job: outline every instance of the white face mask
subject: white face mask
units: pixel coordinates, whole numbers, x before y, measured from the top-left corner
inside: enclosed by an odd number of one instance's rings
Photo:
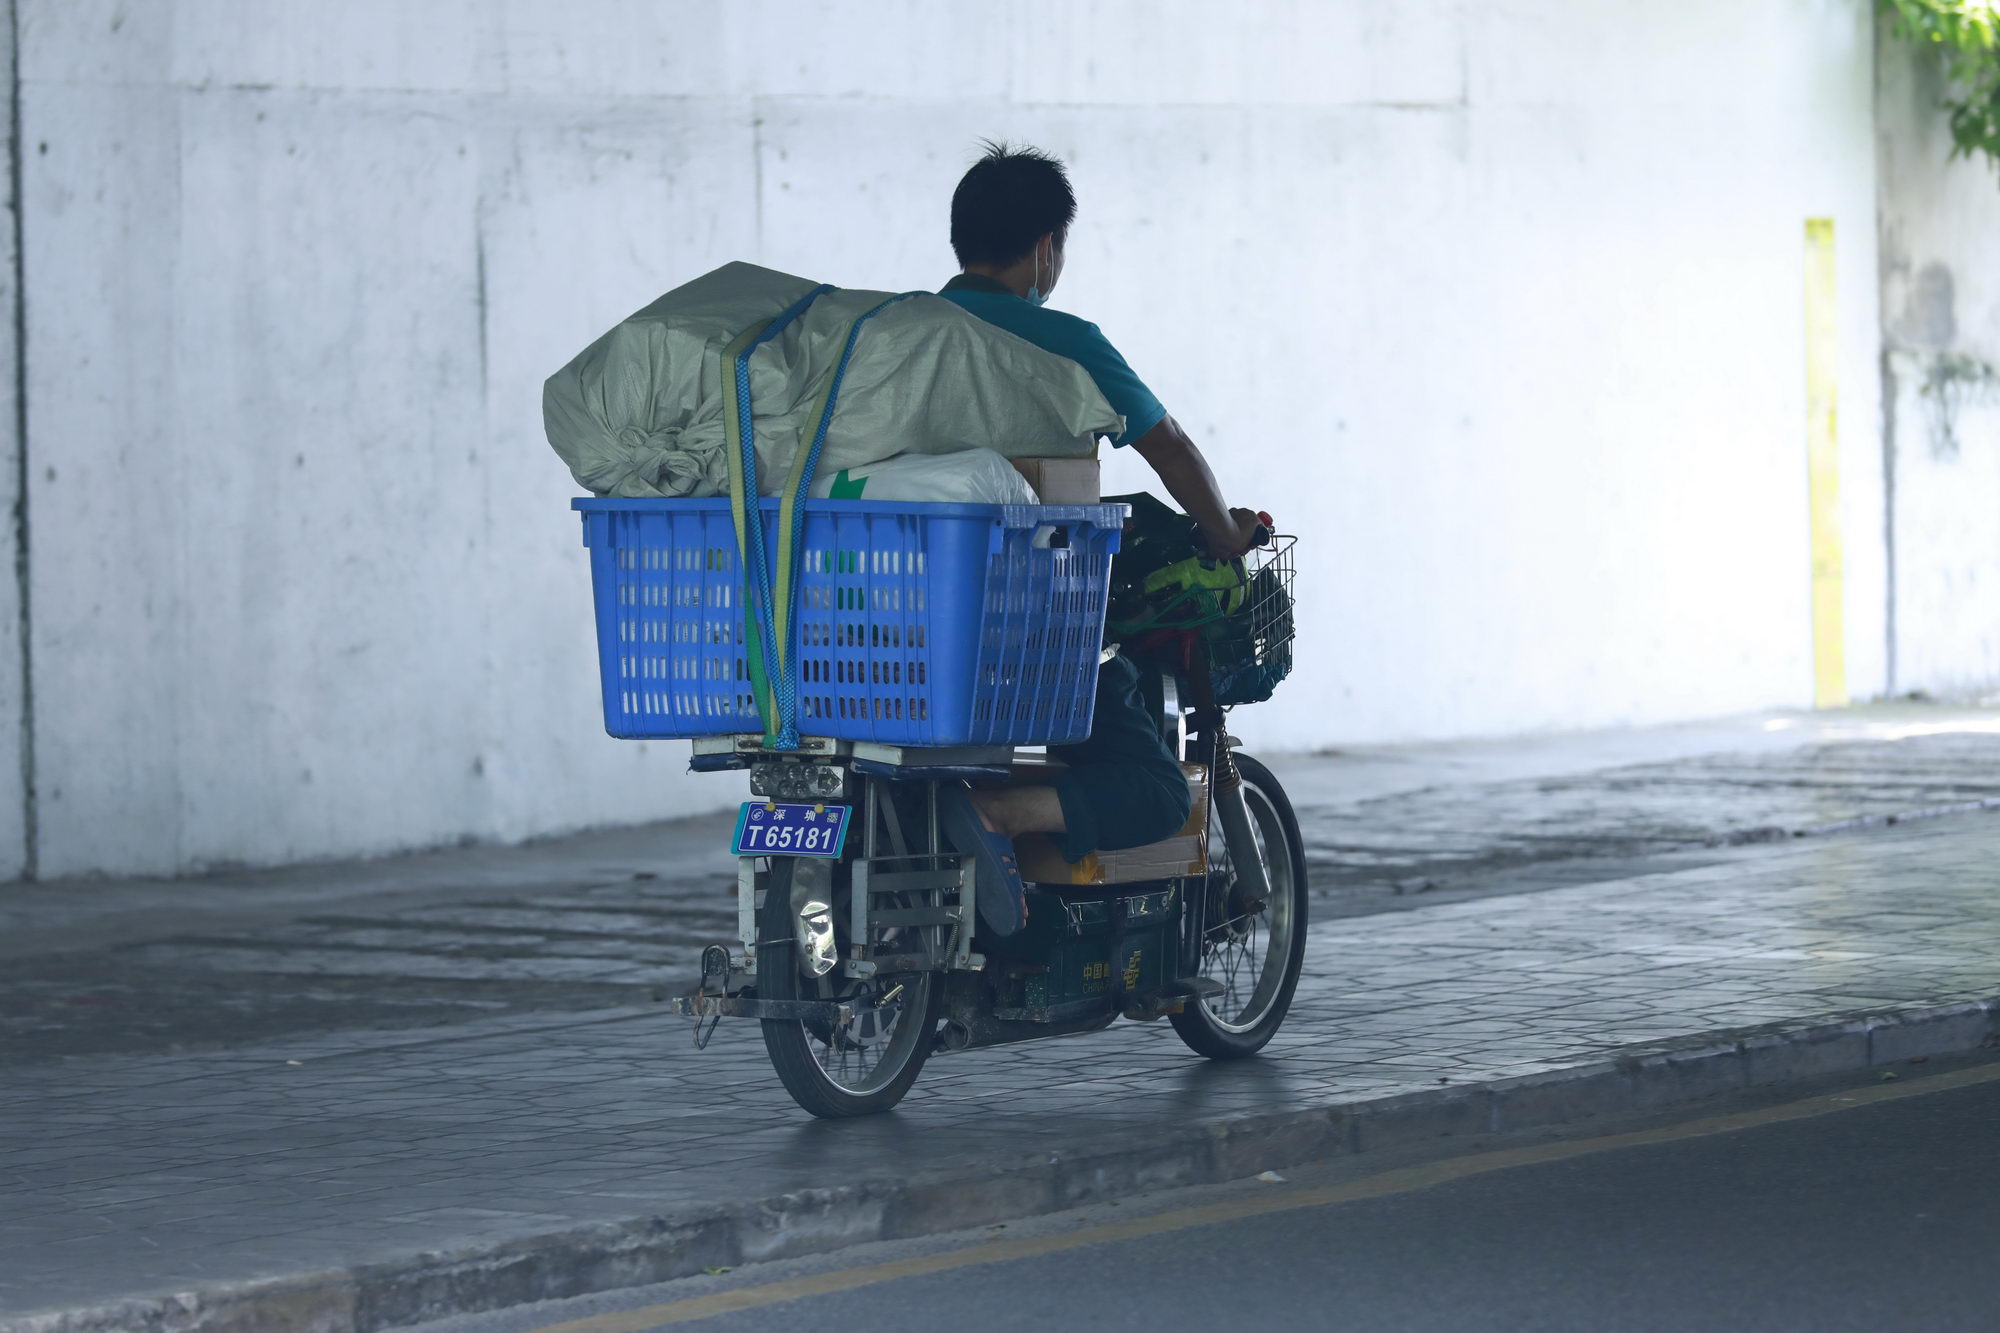
[[[1046,293],[1039,284],[1042,268],[1042,260],[1040,248],[1038,246],[1035,253],[1036,265],[1036,283],[1031,285],[1025,297],[1026,301],[1031,305],[1039,307],[1045,305],[1048,298]]]

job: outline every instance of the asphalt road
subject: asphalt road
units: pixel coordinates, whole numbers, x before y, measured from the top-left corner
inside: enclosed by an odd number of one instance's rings
[[[2000,1064],[1985,1062],[1932,1075],[1933,1066],[1800,1100],[1586,1137],[1477,1149],[1464,1156],[1394,1167],[1366,1163],[1288,1174],[1288,1180],[1161,1196],[1005,1229],[746,1269],[632,1293],[432,1326],[436,1333],[629,1333],[680,1326],[721,1333],[858,1328],[993,1333],[1027,1330],[1332,1330],[1457,1333],[1473,1330],[1598,1333],[1976,1331],[2000,1329]]]

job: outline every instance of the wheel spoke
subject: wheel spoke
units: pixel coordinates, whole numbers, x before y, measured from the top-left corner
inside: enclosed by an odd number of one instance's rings
[[[813,1114],[836,1118],[882,1109],[894,1103],[929,1053],[929,1016],[934,1012],[937,980],[929,973],[852,977],[844,965],[817,976],[804,966],[796,938],[799,924],[791,919],[790,903],[808,901],[808,892],[832,906],[838,959],[853,957],[852,942],[846,927],[851,918],[851,883],[844,867],[820,867],[787,863],[783,876],[774,873],[759,906],[759,966],[780,969],[764,980],[772,999],[814,1001],[848,1009],[846,1021],[815,1019],[763,1020],[763,1035],[774,1065],[792,1097]],[[888,931],[878,929],[869,943],[880,957]],[[814,882],[799,884],[794,875],[813,874]]]
[[[1290,898],[1293,883],[1288,844],[1270,798],[1247,781],[1243,789],[1254,843],[1246,853],[1260,858],[1266,873],[1268,891],[1265,902],[1253,913],[1238,910],[1236,866],[1239,851],[1224,843],[1220,826],[1213,831],[1217,842],[1208,884],[1209,901],[1225,905],[1220,919],[1207,924],[1201,973],[1225,986],[1224,993],[1201,1002],[1209,1015],[1227,1031],[1245,1031],[1260,1022],[1276,1000],[1293,940]]]
[[[904,1010],[900,998],[885,1006],[876,1007],[875,996],[887,992],[888,985],[880,982],[863,987],[848,988],[850,993],[836,997],[857,1009],[848,1023],[831,1029],[823,1036],[813,1035],[812,1048],[816,1061],[832,1083],[849,1091],[863,1091],[893,1048]]]

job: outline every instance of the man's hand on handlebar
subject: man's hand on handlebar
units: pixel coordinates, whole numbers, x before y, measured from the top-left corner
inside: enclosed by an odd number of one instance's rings
[[[1235,559],[1269,540],[1269,531],[1258,512],[1241,508],[1233,508],[1226,511],[1230,526],[1221,532],[1206,524],[1201,528],[1202,536],[1210,554],[1218,559]]]

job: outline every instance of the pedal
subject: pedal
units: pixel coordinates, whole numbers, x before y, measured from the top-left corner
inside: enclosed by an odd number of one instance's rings
[[[1228,988],[1222,983],[1210,978],[1197,976],[1177,979],[1152,989],[1161,995],[1171,995],[1181,999],[1213,998],[1225,994]]]

